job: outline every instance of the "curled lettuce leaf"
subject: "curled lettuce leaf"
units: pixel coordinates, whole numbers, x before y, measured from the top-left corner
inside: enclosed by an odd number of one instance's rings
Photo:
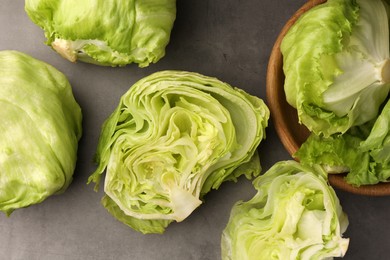
[[[389,18],[387,11],[388,5],[381,0],[328,0],[327,2],[311,9],[300,17],[287,33],[282,42],[281,49],[283,56],[283,67],[285,75],[285,92],[288,103],[297,109],[299,120],[311,131],[318,135],[330,136],[335,133],[345,133],[350,127],[363,124],[377,117],[379,108],[390,91]]]
[[[14,51],[0,51],[0,58],[0,185],[0,210],[9,215],[13,210],[41,202],[49,196],[63,192],[71,183],[77,156],[78,141],[81,136],[81,109],[74,99],[71,87],[65,76],[53,67],[28,55]]]
[[[349,183],[355,186],[375,184],[382,182],[388,182],[390,178],[390,103],[388,100],[377,119],[360,126],[352,128],[342,135],[333,135],[329,137],[322,137],[311,135],[302,145],[295,155],[302,163],[307,165],[320,164],[327,168],[328,173],[347,173],[345,180]]]
[[[165,48],[169,42],[171,33],[176,15],[176,0],[121,0],[117,1],[97,0],[69,0],[65,1],[55,0],[25,0],[25,9],[31,20],[43,29],[49,45],[65,58],[73,62],[77,60],[101,65],[122,66],[132,63],[136,63],[141,67],[145,67],[160,60],[165,54]]]
[[[239,260],[262,259],[266,260],[271,259],[328,259],[345,255],[349,244],[349,239],[341,237],[348,225],[348,219],[341,207],[335,192],[327,183],[326,172],[319,166],[309,167],[303,166],[294,161],[282,161],[277,163],[264,174],[256,178],[253,183],[257,192],[253,198],[246,202],[240,201],[235,204],[231,212],[229,221],[222,234],[221,247],[222,260],[232,259]]]
[[[262,100],[216,79],[191,72],[175,71],[161,71],[139,80],[123,95],[117,108],[105,122],[99,141],[96,157],[98,167],[88,180],[99,184],[102,174],[106,168],[103,204],[115,217],[131,227],[144,233],[162,233],[167,225],[173,221],[182,221],[196,208],[202,203],[202,197],[212,189],[217,189],[223,181],[236,179],[243,174],[249,178],[253,175],[258,175],[261,170],[256,148],[264,137],[269,117],[269,110]]]

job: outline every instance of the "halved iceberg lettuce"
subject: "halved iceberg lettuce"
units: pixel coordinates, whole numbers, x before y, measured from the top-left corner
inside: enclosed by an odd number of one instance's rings
[[[303,259],[329,259],[344,256],[349,244],[349,239],[341,237],[348,225],[348,219],[345,213],[343,212],[336,194],[327,181],[326,173],[319,165],[311,167],[303,166],[294,161],[281,161],[272,166],[266,173],[256,178],[253,183],[257,192],[253,198],[246,202],[240,201],[235,204],[231,212],[229,221],[222,234],[221,247],[222,260],[232,259],[236,260]]]
[[[377,117],[379,109],[389,93],[390,85],[389,25],[388,4],[381,0],[329,0],[305,12],[288,31],[281,44],[281,51],[283,55],[283,67],[285,75],[285,92],[288,103],[297,109],[299,120],[311,131],[318,135],[329,136],[336,133],[345,133],[350,127],[363,124]]]
[[[269,110],[262,100],[217,79],[190,72],[178,71],[162,71],[147,76],[136,83],[123,95],[117,108],[104,124],[97,151],[98,168],[91,176],[89,180],[98,184],[106,168],[103,204],[115,217],[135,229],[144,233],[162,233],[170,222],[183,220],[202,203],[202,197],[212,189],[217,189],[225,180],[236,180],[238,176],[245,175],[249,178],[260,173],[260,164],[256,149],[264,136],[269,117]]]

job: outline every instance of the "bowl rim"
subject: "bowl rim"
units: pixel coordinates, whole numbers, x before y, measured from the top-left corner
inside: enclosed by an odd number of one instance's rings
[[[280,49],[280,45],[285,35],[290,28],[298,19],[302,14],[313,7],[326,2],[326,0],[309,0],[293,14],[282,28],[272,48],[267,68],[266,79],[266,94],[267,104],[271,112],[271,119],[277,133],[284,147],[291,156],[298,150],[301,144],[295,139],[291,135],[289,131],[290,126],[288,126],[285,120],[279,120],[285,117],[278,105],[280,105],[273,100],[283,101],[294,110],[296,110],[287,103],[283,90],[282,93],[275,87],[280,79],[278,79],[278,75],[281,73],[284,83],[283,64],[283,59]],[[345,175],[341,174],[330,174],[328,178],[331,185],[336,188],[355,194],[371,196],[385,196],[390,195],[390,183],[381,183],[370,185],[362,185],[357,187],[347,183],[344,178]]]

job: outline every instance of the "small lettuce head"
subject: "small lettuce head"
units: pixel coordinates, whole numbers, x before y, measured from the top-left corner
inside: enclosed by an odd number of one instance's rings
[[[311,9],[302,15],[290,29],[284,38],[281,45],[281,51],[283,55],[283,67],[285,75],[285,92],[288,103],[297,109],[300,122],[317,135],[329,136],[335,133],[345,133],[350,127],[363,124],[377,117],[379,108],[384,101],[389,92],[390,84],[389,25],[388,6],[383,0],[328,0],[327,2]]]
[[[77,60],[101,65],[122,66],[132,63],[136,63],[141,67],[145,67],[160,60],[165,54],[165,49],[170,39],[170,35],[176,16],[176,0],[154,0],[150,1],[136,0],[117,0],[113,1],[101,0],[25,0],[25,9],[31,20],[43,29],[49,45],[65,58],[73,62]]]
[[[150,75],[137,82],[123,95],[117,108],[105,122],[100,138],[96,156],[98,167],[89,180],[98,184],[106,168],[103,204],[116,218],[138,231],[145,233],[162,233],[170,222],[183,220],[202,203],[202,197],[212,189],[217,189],[225,180],[236,180],[238,176],[245,175],[249,178],[260,173],[260,165],[256,147],[265,136],[265,130],[269,117],[269,110],[262,100],[217,79],[190,72],[178,71],[162,71]]]
[[[341,237],[348,225],[348,220],[340,205],[339,201],[334,191],[328,184],[326,178],[326,173],[320,166],[309,167],[303,166],[294,161],[283,161],[277,163],[264,174],[256,178],[253,183],[257,193],[252,199],[246,202],[241,201],[235,204],[231,212],[229,221],[222,234],[221,253],[223,260],[233,259],[237,260],[302,259],[327,259],[344,256],[348,248],[349,240]]]
[[[8,214],[18,208],[24,207],[41,202],[51,195],[63,192],[71,182],[76,162],[78,142],[81,136],[81,109],[74,99],[71,87],[65,76],[53,67],[28,55],[14,51],[0,51],[0,58],[0,185],[0,210]]]

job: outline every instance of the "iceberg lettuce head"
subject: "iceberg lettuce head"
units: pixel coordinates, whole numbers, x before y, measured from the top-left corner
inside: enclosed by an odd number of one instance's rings
[[[0,210],[9,215],[13,210],[41,202],[49,196],[63,192],[71,183],[77,156],[78,141],[81,136],[81,110],[74,98],[70,84],[64,75],[53,67],[28,55],[15,51],[0,51],[0,177]]]
[[[132,63],[137,63],[140,67],[144,67],[161,59],[165,54],[165,48],[168,44],[176,15],[176,0],[170,0],[90,0],[25,0],[25,9],[31,20],[43,29],[49,45],[65,58],[73,62],[77,60],[101,65],[122,66]]]
[[[217,79],[190,72],[178,71],[162,71],[150,75],[138,81],[123,95],[117,108],[105,122],[99,141],[97,156],[98,169],[90,176],[90,181],[99,183],[103,172],[106,170],[104,185],[105,194],[102,203],[118,219],[134,229],[144,233],[162,233],[167,225],[173,221],[181,222],[202,203],[202,197],[212,189],[217,189],[225,180],[236,180],[238,176],[245,175],[249,178],[260,173],[260,164],[256,149],[264,137],[270,111],[262,100]]]

